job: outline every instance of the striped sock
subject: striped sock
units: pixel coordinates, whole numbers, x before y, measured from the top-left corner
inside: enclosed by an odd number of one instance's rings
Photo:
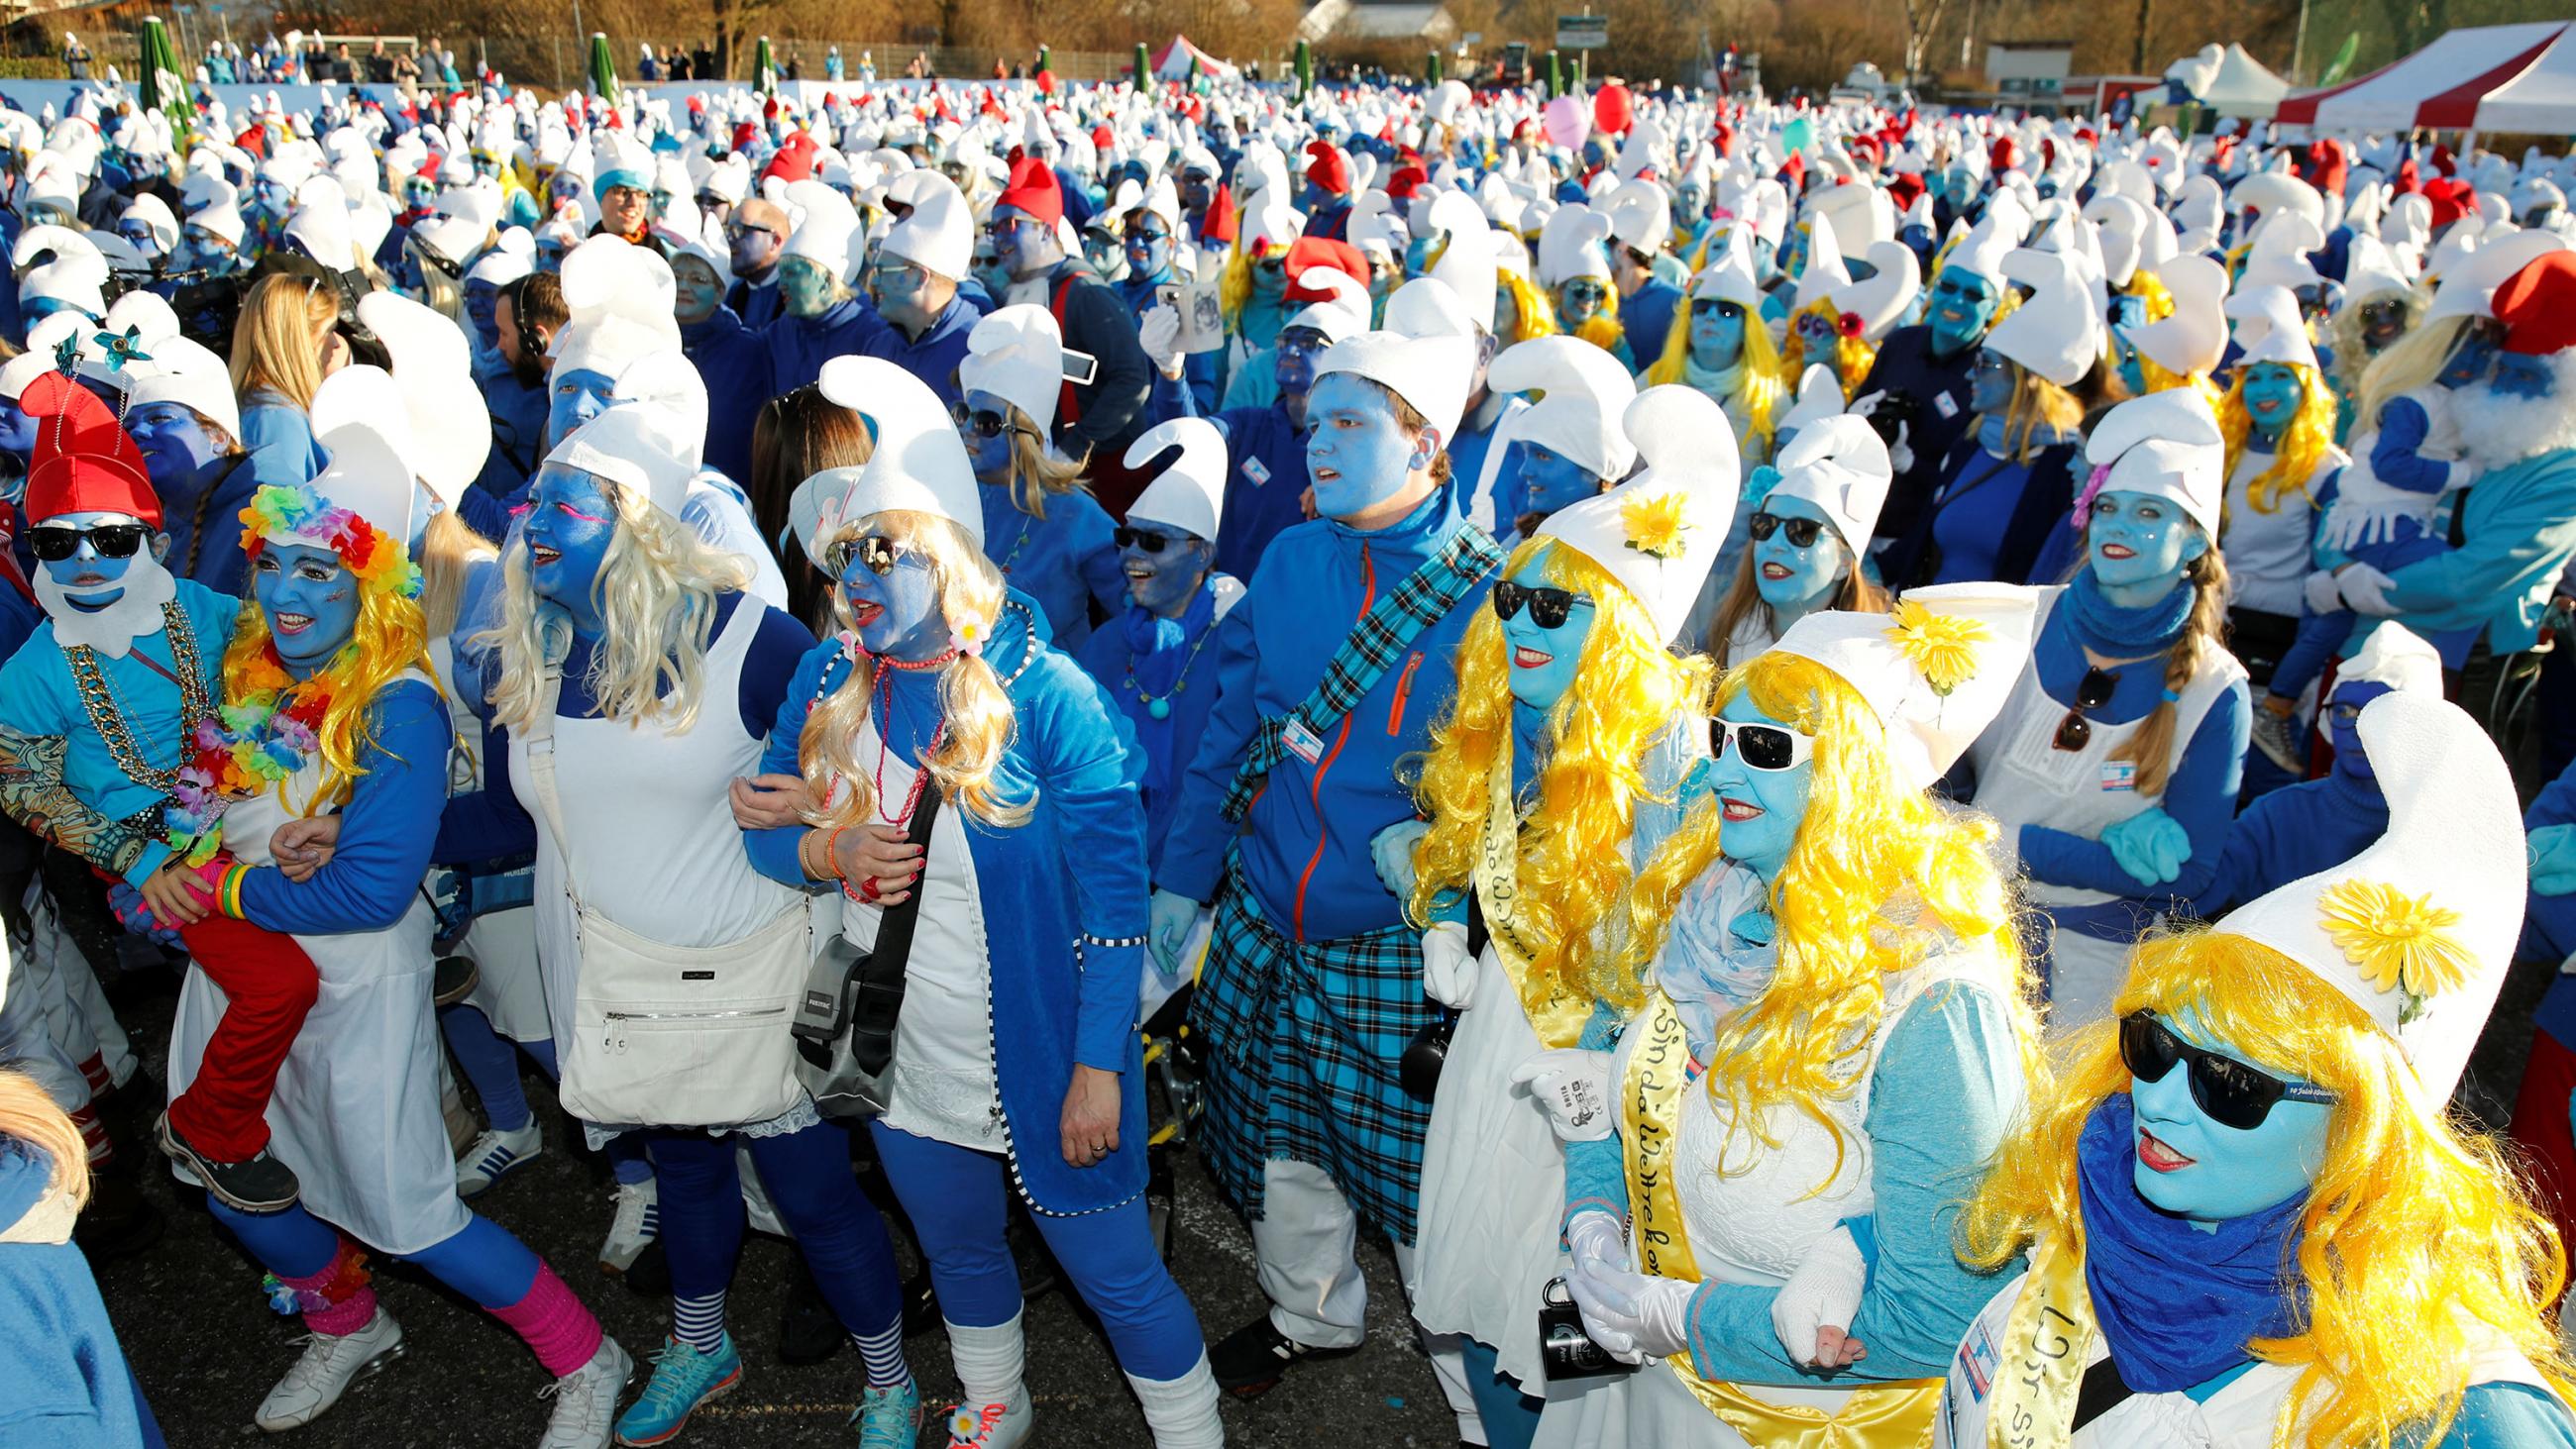
[[[723,1290],[703,1297],[673,1299],[673,1339],[705,1354],[714,1354],[720,1350],[723,1341],[726,1296]]]
[[[902,1322],[899,1316],[884,1328],[871,1335],[852,1335],[852,1341],[857,1347],[864,1361],[867,1384],[870,1389],[904,1388],[913,1382],[913,1376],[903,1352]]]
[[[94,1104],[68,1114],[73,1123],[79,1127],[84,1141],[86,1156],[91,1169],[107,1167],[114,1157],[112,1142]]]

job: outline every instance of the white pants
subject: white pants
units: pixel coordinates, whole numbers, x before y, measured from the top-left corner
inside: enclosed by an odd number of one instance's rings
[[[0,1064],[22,1071],[38,1085],[56,1106],[69,1115],[89,1106],[92,1089],[75,1059],[68,1055],[51,1030],[46,1007],[47,983],[40,981],[33,967],[34,948],[9,945],[5,996],[0,996]]]
[[[28,895],[33,934],[25,956],[26,978],[44,1014],[48,1032],[63,1054],[77,1065],[97,1054],[114,1085],[124,1085],[139,1067],[127,1037],[110,1008],[95,972],[63,931],[39,883]]]
[[[1357,1348],[1365,1338],[1366,1286],[1356,1259],[1357,1217],[1327,1172],[1311,1163],[1270,1161],[1264,1171],[1263,1215],[1251,1222],[1260,1285],[1272,1303],[1271,1322],[1287,1338],[1313,1348]],[[1487,1440],[1467,1385],[1459,1340],[1453,1335],[1421,1334],[1423,1345],[1464,1442],[1481,1445]],[[1399,1281],[1411,1282],[1413,1248],[1394,1244]]]

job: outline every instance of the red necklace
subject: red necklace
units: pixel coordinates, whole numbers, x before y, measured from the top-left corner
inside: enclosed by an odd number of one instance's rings
[[[886,796],[882,775],[890,752],[889,738],[892,722],[891,676],[879,674],[875,704],[878,716],[879,752],[873,775],[876,798],[881,807]],[[931,776],[926,760],[937,753],[944,741],[947,721],[943,718],[937,726],[916,770],[901,814],[888,821],[899,829],[907,829]],[[928,667],[924,665],[903,666],[898,667]]]

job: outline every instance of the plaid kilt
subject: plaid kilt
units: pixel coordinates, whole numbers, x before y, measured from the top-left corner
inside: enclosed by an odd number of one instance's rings
[[[1327,1172],[1357,1213],[1408,1246],[1414,1241],[1424,1144],[1432,1108],[1404,1093],[1399,1080],[1401,1053],[1438,1010],[1424,995],[1419,934],[1401,926],[1320,943],[1294,944],[1262,918],[1236,863],[1230,861],[1215,909],[1214,930],[1191,1013],[1206,1053],[1198,1147],[1224,1191],[1250,1216],[1261,1217],[1264,1165],[1277,1159],[1309,1163]]]

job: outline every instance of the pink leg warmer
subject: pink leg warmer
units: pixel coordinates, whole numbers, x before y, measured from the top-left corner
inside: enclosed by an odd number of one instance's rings
[[[376,1298],[371,1285],[371,1276],[363,1265],[363,1255],[345,1237],[331,1263],[311,1277],[280,1277],[279,1282],[296,1293],[304,1323],[312,1332],[326,1336],[346,1336],[364,1327],[376,1312]]]
[[[550,1375],[559,1378],[583,1367],[596,1353],[604,1335],[598,1321],[546,1264],[541,1263],[527,1294],[517,1303],[490,1311],[524,1340]]]

